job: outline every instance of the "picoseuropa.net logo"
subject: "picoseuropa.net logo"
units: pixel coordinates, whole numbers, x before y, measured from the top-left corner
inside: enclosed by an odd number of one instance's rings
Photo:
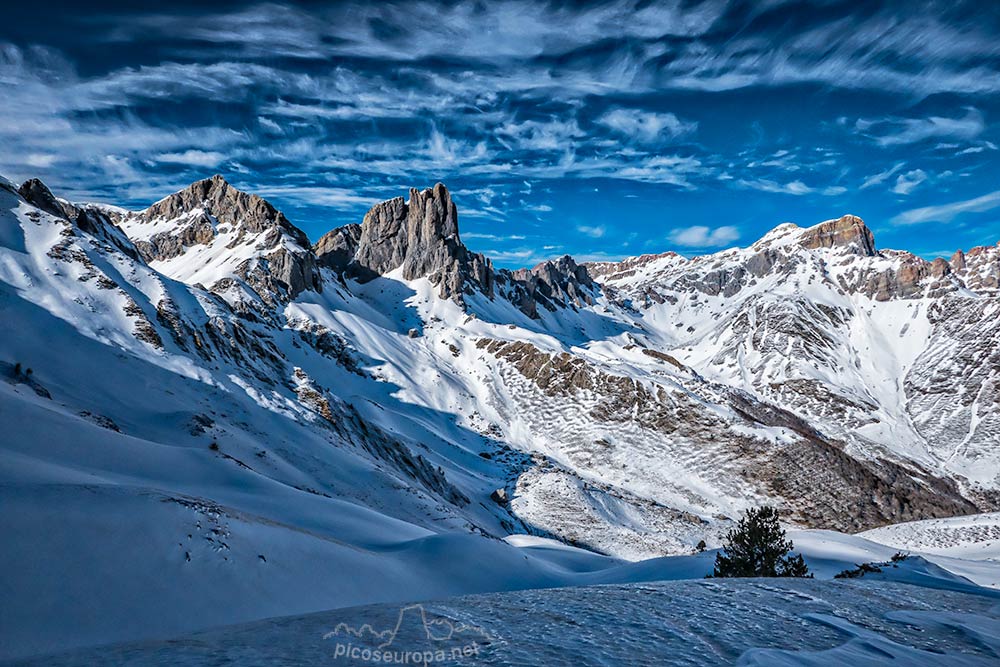
[[[481,648],[490,643],[491,638],[482,628],[428,613],[420,603],[401,607],[394,627],[377,630],[367,623],[359,627],[354,627],[345,623],[339,623],[334,630],[325,634],[323,639],[334,641],[334,659],[353,661],[378,664],[402,664],[423,665],[450,661],[478,656]]]

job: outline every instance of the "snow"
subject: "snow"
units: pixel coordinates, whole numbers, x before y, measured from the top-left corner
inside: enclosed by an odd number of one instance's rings
[[[366,664],[360,651],[389,651],[389,656],[421,656],[415,662],[479,665],[666,665],[884,665],[994,665],[1000,655],[1000,611],[996,596],[946,589],[934,590],[886,581],[747,580],[665,582],[529,591],[463,597],[420,604],[368,606],[213,630],[165,642],[123,645],[25,663],[67,667],[79,665],[170,665],[237,664],[248,666],[279,664]]]
[[[645,588],[634,583],[701,578],[712,569],[713,552],[693,553],[700,538],[714,548],[732,516],[767,500],[747,484],[725,443],[644,428],[636,420],[598,421],[592,415],[604,397],[591,392],[555,397],[476,345],[481,338],[525,342],[548,354],[572,353],[602,374],[630,378],[650,394],[662,391],[665,403],[692,405],[732,431],[776,442],[795,442],[788,430],[738,423],[721,401],[721,386],[754,389],[772,381],[816,378],[855,398],[877,399],[881,424],[862,427],[850,446],[863,449],[868,439],[914,461],[936,462],[910,422],[899,382],[923,353],[930,330],[926,299],[879,305],[815,283],[821,251],[791,277],[764,280],[732,299],[687,293],[640,311],[619,307],[607,294],[580,311],[565,309],[531,321],[506,300],[469,295],[467,313],[426,279],[405,281],[398,271],[361,285],[325,274],[323,293],[305,292],[266,323],[234,316],[219,296],[203,289],[263,252],[256,237],[229,248],[234,229],[221,228],[213,242],[151,267],[78,232],[0,188],[0,511],[0,533],[15,536],[0,548],[0,585],[0,658],[31,656],[113,642],[162,639],[220,625],[376,603],[370,617],[381,622],[406,602],[488,592],[575,587],[440,603],[508,638],[491,660],[525,662],[544,648],[529,642],[519,649],[509,638],[531,632],[532,615],[512,610],[535,608],[571,658],[574,642],[616,663],[665,621],[681,641],[661,649],[706,651],[712,635],[708,612],[686,631],[680,614],[659,616],[687,595],[718,611],[722,600],[758,599],[773,634],[738,635],[726,649],[726,660],[786,660],[785,654],[753,653],[751,649],[855,651],[858,642],[906,659],[928,657],[896,643],[886,614],[925,611],[898,581],[928,587],[935,617],[918,621],[932,637],[946,621],[983,634],[982,586],[998,586],[993,517],[849,536],[827,531],[792,531],[792,538],[821,579],[904,548],[915,558],[868,582],[661,583]],[[852,318],[822,357],[804,358],[788,347],[776,352],[741,328],[730,307],[756,318],[772,307],[811,322],[817,314],[797,304],[803,299],[844,309]],[[641,264],[620,286],[638,286],[685,267],[728,266],[750,251],[731,250],[706,258],[660,257]],[[793,621],[830,639],[826,644],[783,642],[776,628],[803,595],[813,598]],[[316,325],[341,338],[357,371],[309,346],[300,330]],[[66,664],[145,664],[144,648],[66,658]],[[200,211],[184,219],[124,223],[133,241],[175,229]],[[164,303],[201,341],[184,348],[162,320]],[[850,627],[829,619],[841,608],[868,609]],[[278,352],[271,361],[245,353],[248,339]],[[754,620],[747,606],[721,619],[734,628]],[[601,617],[624,625],[619,635],[592,630]],[[877,349],[879,363],[852,365],[861,348]],[[303,628],[299,620],[259,625],[261,639],[276,628]],[[223,297],[234,303],[257,297],[238,284]],[[329,418],[300,397],[306,391],[328,402]],[[488,500],[497,487],[513,492],[509,508]],[[648,356],[642,346],[676,356],[683,368]],[[772,242],[791,249],[792,228],[778,229]],[[162,339],[159,345],[135,336],[144,322]],[[581,619],[569,631],[557,621],[561,608]],[[14,362],[35,369],[31,383],[13,373]],[[50,256],[55,245],[64,245],[71,261]],[[604,554],[552,540],[557,535]],[[888,610],[893,596],[910,604]],[[861,632],[881,623],[877,638]]]
[[[970,516],[918,521],[892,525],[860,533],[860,537],[899,549],[923,553],[930,560],[983,586],[1000,588],[1000,513],[985,513]]]

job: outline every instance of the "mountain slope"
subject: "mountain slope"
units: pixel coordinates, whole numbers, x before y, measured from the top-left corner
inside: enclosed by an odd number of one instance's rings
[[[74,552],[82,564],[76,594],[127,630],[151,621],[141,593],[152,587],[172,601],[164,632],[367,601],[568,581],[497,539],[516,532],[552,537],[627,559],[692,552],[701,539],[713,546],[743,508],[764,503],[778,505],[789,525],[857,531],[892,523],[996,509],[999,464],[990,436],[997,418],[995,325],[997,248],[977,249],[943,264],[877,248],[867,226],[851,216],[803,230],[783,224],[751,247],[688,260],[672,253],[583,266],[568,257],[520,271],[499,270],[460,243],[457,208],[442,185],[375,206],[362,223],[336,228],[314,244],[270,204],[213,176],[138,212],[59,200],[39,181],[0,185],[0,404],[10,436],[0,448],[0,488],[8,524],[22,546],[2,554],[5,565],[22,571],[44,550],[47,565],[6,592],[26,605],[10,625],[28,637],[57,601],[42,575]],[[169,592],[144,578],[157,567],[188,586]],[[93,639],[78,607],[66,607],[66,625]],[[121,590],[116,571],[147,583]],[[384,578],[384,586],[370,587],[358,573]]]

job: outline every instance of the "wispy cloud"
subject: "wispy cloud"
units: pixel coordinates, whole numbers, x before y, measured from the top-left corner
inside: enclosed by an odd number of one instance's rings
[[[865,179],[859,188],[862,190],[879,185],[885,182],[905,167],[904,163],[898,163],[888,169],[870,176]]]
[[[829,186],[822,188],[815,188],[807,185],[800,180],[796,180],[784,183],[766,179],[756,179],[750,180],[742,179],[737,182],[741,187],[753,189],[764,192],[786,194],[799,196],[813,194],[820,194],[826,196],[835,196],[848,191],[844,186]]]
[[[975,213],[988,211],[1000,207],[1000,191],[996,191],[970,199],[939,205],[928,206],[914,209],[901,213],[893,218],[892,223],[900,225],[906,225],[933,222],[948,223],[961,214],[971,212]]]
[[[855,124],[856,129],[872,139],[881,146],[893,146],[911,144],[930,139],[940,139],[945,138],[971,140],[979,136],[986,129],[983,114],[974,108],[967,108],[964,115],[956,118],[940,116],[931,116],[924,118],[909,118],[859,119]]]
[[[503,241],[516,241],[525,240],[527,236],[518,234],[503,235],[484,233],[467,232],[462,234],[463,239],[467,240],[472,239],[480,240]]]
[[[222,153],[215,151],[205,151],[192,149],[181,152],[162,153],[153,158],[158,162],[180,164],[197,167],[205,167],[209,168],[217,166],[223,162],[226,158]]]
[[[351,189],[335,187],[288,185],[266,185],[253,188],[254,193],[266,197],[272,197],[290,200],[303,204],[333,208],[353,210],[360,206],[371,206],[387,197],[362,195]]]
[[[986,152],[997,147],[991,99],[1000,92],[1000,65],[994,26],[981,13],[931,1],[918,7],[825,3],[821,9],[781,0],[764,3],[609,0],[599,3],[434,1],[304,4],[275,1],[240,7],[224,4],[113,13],[69,7],[44,25],[25,25],[17,45],[0,43],[0,171],[18,179],[40,175],[69,196],[98,196],[124,204],[146,203],[213,171],[237,173],[250,190],[277,183],[270,196],[298,204],[356,212],[383,195],[441,180],[470,194],[455,194],[462,215],[505,252],[521,240],[494,232],[494,222],[531,224],[554,209],[575,219],[558,233],[577,237],[577,223],[623,240],[622,224],[599,207],[577,211],[573,193],[599,187],[639,212],[643,202],[699,202],[706,207],[823,207],[819,198],[851,195],[880,207],[874,187],[903,196],[926,195],[950,168],[956,200],[987,178]],[[640,223],[652,228],[655,211]],[[815,99],[802,92],[825,91]]]
[[[902,195],[908,195],[929,178],[926,172],[920,169],[915,169],[899,175],[891,192]]]

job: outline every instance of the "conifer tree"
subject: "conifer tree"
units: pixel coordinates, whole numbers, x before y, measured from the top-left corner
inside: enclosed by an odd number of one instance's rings
[[[732,530],[728,531],[723,549],[717,554],[713,577],[810,577],[807,566],[801,555],[790,555],[793,545],[779,524],[777,511],[770,506],[757,509],[751,508]]]

